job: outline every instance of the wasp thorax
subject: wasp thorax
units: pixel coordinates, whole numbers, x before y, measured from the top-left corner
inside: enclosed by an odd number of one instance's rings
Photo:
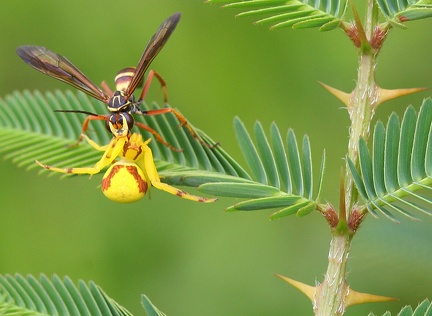
[[[128,111],[128,108],[131,104],[128,99],[125,98],[125,94],[124,91],[121,91],[117,90],[111,98],[108,103],[108,107],[109,111],[113,112]]]

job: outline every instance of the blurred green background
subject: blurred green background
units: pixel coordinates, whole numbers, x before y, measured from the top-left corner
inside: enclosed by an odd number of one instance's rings
[[[110,295],[136,315],[143,315],[139,295],[144,292],[167,315],[312,315],[311,303],[301,294],[272,275],[277,273],[311,284],[322,280],[327,264],[329,230],[320,214],[313,213],[305,218],[292,217],[272,222],[267,219],[270,212],[246,213],[224,213],[223,208],[237,201],[223,198],[211,206],[193,203],[162,192],[154,192],[152,197],[131,205],[115,204],[105,199],[98,188],[100,178],[76,177],[66,180],[24,171],[6,160],[1,160],[0,273],[68,275],[73,279],[95,280]],[[154,0],[98,1],[21,0],[0,2],[0,96],[22,89],[47,91],[69,87],[28,67],[15,54],[16,46],[29,44],[45,46],[67,57],[96,83],[113,78],[119,69],[136,64],[147,41],[165,18],[177,11],[182,11],[182,19],[174,34],[152,65],[168,83],[169,99],[194,125],[203,129],[237,159],[243,162],[235,143],[232,124],[233,116],[239,115],[250,129],[257,118],[267,127],[274,120],[283,132],[292,127],[299,139],[306,132],[310,138],[318,171],[322,149],[328,150],[324,197],[337,205],[339,172],[347,144],[348,117],[341,104],[316,83],[321,81],[348,92],[354,87],[357,57],[353,47],[340,30],[321,34],[316,30],[287,30],[271,31],[251,24],[252,20],[234,17],[235,12],[197,1]],[[349,282],[355,290],[400,298],[399,302],[351,307],[345,315],[364,315],[368,312],[382,313],[386,310],[396,311],[406,304],[416,304],[427,296],[432,297],[431,250],[430,246],[432,221],[428,217],[418,224],[404,219],[400,225],[368,217],[355,239],[351,252]],[[377,74],[380,84],[386,88],[432,86],[431,39],[431,20],[408,24],[409,30],[397,30],[391,33],[382,53]],[[418,108],[426,92],[388,103],[380,108],[375,119],[386,120],[392,110],[402,113],[410,102]],[[163,101],[156,87],[150,91],[148,101]]]

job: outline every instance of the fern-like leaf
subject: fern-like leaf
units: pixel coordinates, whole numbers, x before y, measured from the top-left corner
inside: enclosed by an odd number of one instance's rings
[[[208,0],[209,3],[224,3],[223,7],[230,8],[237,8],[245,10],[237,15],[240,16],[262,16],[264,17],[254,23],[259,24],[271,24],[270,29],[290,27],[295,29],[319,27],[320,31],[327,31],[337,28],[341,22],[346,10],[346,0],[254,0],[241,1],[237,0]]]
[[[102,289],[92,282],[87,284],[80,280],[77,288],[67,276],[62,280],[58,276],[54,276],[51,280],[43,275],[38,279],[30,275],[26,277],[18,275],[0,275],[0,315],[25,315],[29,316],[54,315],[74,315],[133,316],[127,310],[105,294]]]
[[[412,308],[413,307],[409,306],[408,305],[404,307],[398,312],[397,316],[432,316],[432,303],[427,299],[426,299],[420,303],[415,309],[414,312]],[[391,316],[391,313],[387,311],[387,312],[382,315],[383,316]],[[370,316],[375,316],[375,314],[371,313],[367,315]]]
[[[3,139],[0,152],[6,159],[10,159],[19,166],[31,169],[40,168],[33,162],[36,159],[48,164],[60,167],[86,167],[94,165],[101,158],[101,153],[84,142],[77,147],[71,148],[66,145],[75,143],[81,131],[84,115],[75,113],[55,113],[54,110],[72,109],[96,113],[104,113],[107,106],[79,91],[75,94],[69,91],[65,93],[58,91],[54,94],[48,92],[44,96],[39,92],[24,91],[23,93],[17,92],[0,100],[0,134]],[[250,179],[249,175],[219,145],[212,149],[203,146],[188,133],[178,126],[178,122],[172,114],[153,116],[135,116],[136,121],[146,124],[159,132],[163,138],[175,147],[182,148],[184,152],[175,152],[155,140],[150,143],[159,170],[164,182],[197,186],[202,183],[221,179],[228,181],[232,178]],[[111,135],[105,128],[104,122],[92,122],[87,133],[91,139],[102,145],[110,141]],[[200,130],[195,129],[197,134],[211,144],[216,143]],[[143,104],[143,109],[148,110],[147,105]],[[155,103],[153,108],[159,107]],[[182,176],[178,176],[180,171]]]
[[[401,122],[395,112],[391,115],[386,129],[380,121],[375,126],[373,137],[372,155],[369,151],[365,140],[361,139],[359,145],[359,171],[349,158],[348,165],[360,194],[366,202],[366,206],[370,213],[377,217],[377,210],[392,220],[398,222],[389,210],[398,212],[412,219],[418,220],[411,212],[419,211],[432,216],[432,199],[425,195],[421,195],[418,191],[432,191],[432,99],[426,99],[421,107],[418,115],[412,106],[408,107]]]
[[[255,144],[240,119],[236,118],[234,124],[238,141],[252,174],[250,175],[218,145],[213,148],[204,147],[186,131],[178,127],[178,122],[173,114],[153,116],[135,116],[136,120],[144,123],[159,132],[162,137],[175,147],[182,148],[184,152],[175,152],[155,140],[150,143],[162,181],[172,184],[193,186],[206,193],[219,196],[227,196],[250,199],[231,206],[226,210],[256,210],[277,208],[281,210],[272,215],[272,219],[292,214],[305,215],[316,209],[319,196],[324,168],[324,154],[317,193],[313,193],[313,178],[311,152],[309,138],[305,136],[300,150],[293,131],[289,130],[285,143],[276,125],[272,123],[269,139],[260,123],[256,123],[254,128]],[[27,91],[23,93],[16,92],[0,100],[0,135],[4,140],[0,149],[0,154],[19,165],[30,169],[39,167],[34,163],[35,159],[60,167],[81,167],[92,166],[100,159],[101,153],[84,142],[74,149],[64,145],[74,143],[81,131],[83,118],[78,113],[54,113],[55,109],[70,109],[98,113],[106,106],[80,92],[74,94],[70,92],[43,95],[39,92],[31,93]],[[101,122],[92,122],[87,134],[99,144],[107,144],[112,136]],[[195,132],[209,144],[217,144],[200,130],[194,128]],[[149,109],[144,104],[142,109]],[[44,168],[39,172],[47,172]]]
[[[432,16],[432,0],[410,0],[406,1],[392,0],[377,0],[380,10],[390,23],[396,26],[405,28],[406,27],[403,22],[427,18]]]
[[[227,208],[228,211],[245,211],[277,208],[279,210],[271,215],[271,220],[293,214],[300,216],[308,214],[316,209],[324,170],[324,154],[321,166],[319,182],[316,195],[313,194],[313,178],[311,152],[308,136],[303,137],[302,150],[299,149],[294,132],[289,129],[285,145],[276,124],[272,124],[270,130],[270,139],[266,135],[259,121],[254,126],[255,143],[252,139],[240,119],[236,118],[233,122],[238,142],[248,165],[252,172],[254,181],[231,183],[224,182],[203,184],[199,190],[213,195],[248,198],[250,199],[236,204]]]
[[[149,299],[146,295],[142,295],[141,298],[141,302],[147,314],[147,316],[166,316],[166,314],[165,314],[159,310],[157,308]]]

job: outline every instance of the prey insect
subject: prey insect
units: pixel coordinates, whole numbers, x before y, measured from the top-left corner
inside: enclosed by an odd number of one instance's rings
[[[132,93],[142,84],[144,74],[153,60],[164,46],[180,20],[180,13],[176,13],[165,20],[149,41],[136,67],[122,69],[115,78],[116,86],[116,91],[112,92],[106,83],[102,83],[102,89],[95,84],[65,57],[55,53],[44,47],[36,46],[21,46],[17,48],[17,54],[28,64],[37,70],[72,86],[105,103],[110,114],[104,115],[91,115],[86,118],[82,126],[81,135],[76,144],[82,141],[90,120],[109,120],[115,124],[121,123],[116,121],[119,117],[118,113],[127,114],[130,126],[135,125],[153,134],[157,140],[175,151],[182,151],[167,143],[156,130],[140,122],[135,122],[131,114],[148,115],[158,115],[172,112],[177,118],[181,126],[185,126],[191,135],[202,144],[211,147],[200,138],[188,123],[185,117],[171,107],[152,110],[142,110],[140,106],[150,86],[153,76],[159,80],[164,90],[166,100],[166,84],[160,75],[151,69],[137,101]],[[70,112],[67,110],[59,110],[59,112]]]
[[[123,203],[128,203],[137,201],[143,198],[148,191],[153,187],[188,200],[208,203],[218,200],[214,198],[206,198],[193,195],[162,182],[161,181],[154,162],[152,151],[148,145],[152,138],[150,138],[144,142],[140,133],[130,133],[124,113],[120,113],[117,120],[125,125],[117,129],[116,126],[112,126],[114,136],[110,142],[104,146],[99,145],[84,134],[81,136],[95,149],[104,152],[101,158],[93,167],[81,168],[59,168],[47,165],[37,161],[35,162],[43,168],[57,172],[71,174],[88,174],[92,175],[101,172],[105,167],[109,166],[103,177],[101,186],[103,192],[106,197],[113,201]]]

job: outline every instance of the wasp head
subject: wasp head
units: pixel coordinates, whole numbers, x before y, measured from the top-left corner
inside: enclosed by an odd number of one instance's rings
[[[120,137],[128,135],[134,124],[134,120],[132,116],[128,113],[124,112],[120,113],[114,113],[110,115],[106,121],[106,126],[109,131],[116,137]]]

